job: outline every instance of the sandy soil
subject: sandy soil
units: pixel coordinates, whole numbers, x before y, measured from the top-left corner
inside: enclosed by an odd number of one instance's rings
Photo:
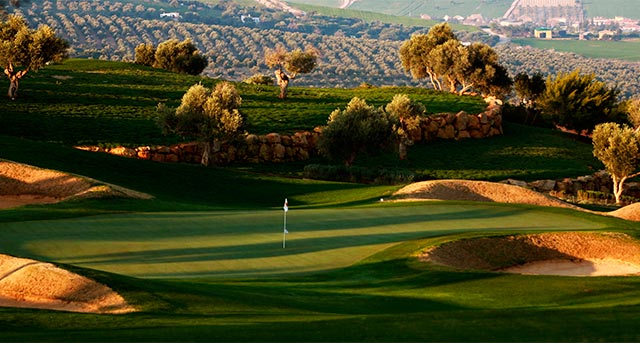
[[[450,242],[428,249],[420,258],[424,261],[460,269],[499,271],[513,273],[555,275],[590,276],[640,275],[640,243],[629,236],[618,233],[587,233],[567,232],[565,233],[550,233],[497,237],[487,237],[461,240]]]
[[[131,306],[118,294],[108,287],[82,276],[57,267],[52,264],[29,259],[19,258],[0,254],[0,306],[48,309],[77,312],[118,314],[137,311]]]
[[[578,209],[580,208],[560,200],[535,191],[518,186],[500,183],[481,181],[455,180],[434,180],[410,184],[394,193],[394,198],[398,200],[449,200],[482,201],[508,203],[531,204],[531,205],[564,207]]]
[[[635,221],[640,221],[640,203],[634,203],[621,208],[615,211],[610,212],[609,215],[624,219]]]
[[[138,192],[114,185],[107,184],[93,179],[71,175],[53,170],[49,170],[5,160],[0,160],[0,209],[9,208],[31,204],[40,204],[53,203],[70,199],[108,197],[128,197],[144,199],[151,199],[150,195]]]

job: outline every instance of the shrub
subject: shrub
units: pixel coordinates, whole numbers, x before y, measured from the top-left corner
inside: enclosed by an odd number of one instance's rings
[[[266,75],[259,73],[257,73],[243,81],[244,83],[256,85],[273,85],[274,83],[274,79]]]

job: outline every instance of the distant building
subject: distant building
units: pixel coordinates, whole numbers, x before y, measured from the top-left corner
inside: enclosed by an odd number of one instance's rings
[[[603,30],[598,32],[598,39],[601,40],[610,40],[612,39],[616,36],[616,32],[615,31],[607,30]]]
[[[552,30],[548,28],[539,28],[534,30],[534,34],[535,38],[542,39],[552,39],[553,37]]]
[[[585,15],[583,7],[582,0],[515,0],[504,15],[502,20],[517,21],[522,21],[521,18],[525,16],[532,19],[534,23],[541,25],[550,26],[552,21],[563,21],[565,25],[573,27],[584,21]]]
[[[241,19],[242,23],[245,23],[247,19],[248,20],[252,21],[257,24],[258,23],[260,23],[260,18],[258,17],[253,17],[250,15],[241,15]]]
[[[180,14],[176,12],[164,12],[166,13],[161,13],[160,16],[162,18],[169,18],[176,19],[180,18]]]

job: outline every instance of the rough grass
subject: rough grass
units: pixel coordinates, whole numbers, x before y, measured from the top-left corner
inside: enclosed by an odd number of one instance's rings
[[[68,145],[121,145],[133,146],[174,143],[186,139],[173,136],[163,136],[155,122],[157,104],[162,102],[171,107],[177,107],[183,95],[190,86],[199,82],[210,88],[219,81],[209,78],[181,75],[128,63],[73,59],[58,65],[49,66],[36,73],[29,73],[21,83],[20,96],[16,101],[0,100],[0,119],[3,123],[0,133],[43,141],[58,142]],[[430,113],[461,111],[480,112],[486,104],[478,97],[462,97],[414,88],[332,89],[300,88],[292,87],[288,100],[282,101],[277,98],[278,90],[276,86],[256,86],[239,83],[237,87],[243,99],[241,111],[246,118],[246,130],[251,133],[262,134],[271,132],[290,133],[300,130],[311,130],[317,126],[325,125],[330,113],[337,108],[344,107],[356,95],[376,106],[382,106],[391,101],[395,94],[406,93],[416,100],[424,103]]]

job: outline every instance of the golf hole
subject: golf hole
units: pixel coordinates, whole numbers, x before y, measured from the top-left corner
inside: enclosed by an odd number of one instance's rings
[[[550,233],[464,239],[445,243],[431,248],[424,252],[420,259],[424,261],[457,269],[468,270],[480,270],[535,275],[596,276],[640,275],[640,242],[627,235],[619,233],[586,233],[569,232],[565,233]]]

